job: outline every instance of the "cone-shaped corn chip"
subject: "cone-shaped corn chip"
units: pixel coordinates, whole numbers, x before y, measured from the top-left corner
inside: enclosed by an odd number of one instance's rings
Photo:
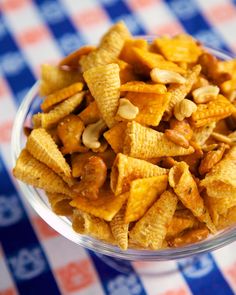
[[[127,93],[126,98],[129,99],[132,104],[139,108],[139,112],[135,119],[135,121],[140,123],[154,126],[158,126],[165,111],[169,103],[170,97],[170,93],[162,94],[139,93],[134,93],[131,92]]]
[[[74,193],[70,190],[66,183],[54,172],[44,164],[40,162],[31,155],[28,151],[24,149],[21,153],[17,160],[16,165],[13,170],[13,175],[18,179],[29,184],[38,188],[42,188],[48,192],[57,193],[61,193],[73,197]]]
[[[209,234],[209,230],[205,227],[203,228],[195,229],[191,229],[186,232],[180,236],[178,236],[171,241],[168,241],[168,244],[172,247],[179,247],[199,242],[207,238]]]
[[[112,127],[116,122],[114,118],[118,108],[119,104],[120,90],[119,92],[120,85],[119,70],[119,66],[116,64],[108,64],[110,65],[101,66],[93,68],[89,70],[84,73],[84,78],[87,83],[91,93],[96,101],[97,105],[102,116],[108,127]]]
[[[187,35],[180,35],[173,38],[166,37],[158,38],[153,42],[165,57],[166,59],[171,61],[174,62],[180,62],[195,63],[202,52],[202,50],[195,40],[191,37]]]
[[[125,211],[125,206],[123,206],[120,210],[115,216],[110,223],[110,227],[113,235],[119,247],[123,250],[127,250],[128,246],[128,236],[129,224],[125,223],[124,219]]]
[[[102,240],[110,243],[114,243],[114,239],[111,232],[109,225],[103,220],[87,213],[80,210],[74,210],[73,214],[72,223],[73,230],[81,234],[88,235],[100,240]]]
[[[188,229],[190,229],[194,227],[198,227],[199,226],[199,222],[194,216],[188,209],[182,209],[180,210],[176,210],[174,215],[169,226],[167,231],[166,238],[167,240],[175,237],[182,233],[184,231]]]
[[[170,156],[175,156],[186,155],[190,154],[194,152],[194,150],[191,146],[187,149],[175,144],[166,137],[164,133],[159,132],[147,127],[141,125],[133,121],[133,122],[128,123],[126,132],[126,136],[124,146],[124,153],[130,156],[144,159],[157,157]]]
[[[127,127],[127,122],[122,122],[113,126],[110,130],[106,131],[103,135],[114,151],[115,153],[119,153],[123,151],[124,137],[125,131]]]
[[[107,221],[111,221],[114,216],[115,216],[127,199],[128,195],[129,194],[123,194],[116,196],[112,193],[110,189],[108,184],[107,184],[99,191],[98,198],[95,200],[90,200],[84,197],[80,196],[79,196],[75,198],[71,201],[70,205],[76,208],[91,214],[95,216],[106,220]]]
[[[46,129],[54,127],[59,121],[67,115],[74,111],[80,104],[82,102],[85,92],[81,92],[77,94],[76,94],[59,104],[53,109],[48,113],[42,113],[41,117],[42,127]]]
[[[71,157],[72,172],[72,176],[75,177],[80,177],[82,174],[83,169],[88,160],[91,156],[96,156],[102,158],[104,162],[106,165],[107,169],[111,169],[112,166],[116,156],[112,149],[107,149],[106,151],[102,152],[94,153],[96,152],[89,152],[81,154],[73,153]]]
[[[75,71],[66,71],[59,68],[55,66],[47,64],[43,64],[41,70],[41,79],[39,87],[39,91],[41,96],[45,96],[50,94],[58,90],[68,86],[76,82],[82,82],[83,78],[81,74],[77,70]]]
[[[221,215],[218,222],[217,229],[220,230],[232,225],[236,223],[236,206],[235,206],[231,208],[226,212],[227,213]]]
[[[236,147],[232,147],[226,156],[218,163],[217,163],[201,182],[201,186],[205,187],[209,196],[219,198],[223,197],[232,198],[236,198],[236,175],[235,170],[236,172]]]
[[[127,63],[132,65],[136,63],[136,58],[133,54],[132,48],[134,47],[142,49],[146,51],[148,51],[148,44],[146,40],[142,39],[129,39],[131,40],[126,40],[123,47],[119,57]]]
[[[217,98],[205,104],[200,104],[197,106],[197,110],[193,113],[191,117],[192,123],[195,127],[201,127],[207,124],[207,123],[219,121],[221,119],[225,118],[229,116],[233,113],[236,112],[236,109],[234,105],[230,103],[230,101],[222,95],[220,93]]]
[[[192,140],[194,141],[200,146],[204,145],[207,140],[210,136],[214,129],[216,125],[215,121],[210,123],[202,127],[198,128],[193,128],[193,135]]]
[[[119,55],[126,39],[129,39],[130,35],[129,31],[128,30],[123,22],[118,22],[118,23],[111,27],[111,29],[105,34],[96,50],[81,58],[79,63],[80,63],[83,72],[84,72],[94,67],[96,67],[102,65],[110,64],[110,63],[114,62]]]
[[[125,222],[128,223],[140,219],[145,213],[152,205],[154,203],[158,196],[162,194],[166,190],[167,186],[168,178],[166,174],[161,176],[156,176],[148,178],[137,179],[131,182],[130,189],[129,197],[127,203],[125,218]]]
[[[162,175],[166,175],[168,172],[168,170],[157,166],[146,161],[130,157],[129,157],[120,153],[117,156],[112,168],[111,177],[111,188],[116,195],[118,195],[124,192],[129,191],[131,181],[140,178],[156,176]]]
[[[65,175],[66,176],[70,177],[71,175],[71,170],[68,164],[56,145],[52,138],[47,132],[44,128],[33,129],[27,140],[26,147],[26,148],[36,159],[45,164],[55,172],[61,176]]]
[[[215,225],[217,225],[219,220],[220,215],[227,213],[228,210],[233,207],[236,206],[236,197],[226,197],[218,198],[206,196],[205,195],[204,200],[206,205],[208,209],[212,219]]]
[[[48,112],[52,107],[68,98],[69,97],[79,92],[83,89],[83,83],[79,82],[78,82],[71,85],[61,89],[51,94],[46,97],[41,105],[41,108],[43,112]]]
[[[37,128],[41,127],[41,123],[42,113],[36,113],[38,114],[34,114],[32,117],[32,120],[33,128]]]
[[[215,232],[215,228],[212,222],[208,211],[204,204],[203,200],[200,195],[198,189],[197,185],[189,171],[188,165],[184,162],[180,162],[174,165],[170,170],[169,175],[169,183],[180,200],[184,205],[187,208],[202,222],[206,223],[207,227],[213,232]]]
[[[132,81],[127,83],[122,85],[121,84],[120,91],[125,91],[143,93],[149,93],[158,94],[162,94],[166,93],[166,86],[162,84],[148,84],[142,81]]]
[[[181,101],[185,98],[192,88],[193,84],[196,82],[201,70],[201,66],[199,65],[197,65],[192,68],[193,69],[188,70],[188,71],[185,77],[186,78],[186,82],[183,84],[179,85],[174,84],[170,85],[169,89],[168,90],[171,94],[171,96],[169,104],[166,111],[167,115],[170,115],[174,107],[177,103]]]
[[[183,74],[185,73],[185,70],[174,63],[165,60],[162,55],[150,52],[146,50],[135,47],[131,48],[132,53],[134,62],[133,65],[137,71],[143,74],[149,74],[151,69],[158,67],[160,69],[174,71],[178,73]]]
[[[71,53],[65,57],[60,61],[59,66],[63,66],[65,65],[71,67],[69,68],[73,68],[77,69],[79,66],[79,62],[80,58],[84,55],[88,55],[88,54],[96,49],[96,47],[95,46],[87,45],[88,46],[83,46]]]
[[[46,193],[52,209],[57,215],[61,215],[65,216],[72,215],[73,211],[73,209],[69,204],[71,200],[72,199],[68,196],[63,194],[57,193],[50,193],[48,192]]]
[[[98,108],[97,103],[94,101],[92,101],[79,115],[80,119],[83,121],[84,125],[92,124],[95,123],[101,119],[101,115]]]
[[[177,203],[177,198],[175,194],[169,191],[165,191],[149,210],[146,213],[135,225],[130,232],[129,236],[130,236],[131,240],[144,247],[149,247],[154,250],[160,249],[164,240],[169,226],[175,211]]]

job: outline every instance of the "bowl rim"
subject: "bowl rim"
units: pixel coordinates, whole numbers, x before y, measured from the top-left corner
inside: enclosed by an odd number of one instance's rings
[[[69,218],[56,215],[41,198],[39,194],[39,190],[16,179],[19,188],[18,193],[20,193],[43,220],[50,226],[60,234],[78,245],[101,254],[121,259],[133,261],[139,260],[146,261],[163,261],[179,259],[215,250],[234,242],[236,239],[236,230],[232,227],[229,228],[221,234],[212,237],[197,243],[176,248],[170,248],[158,250],[143,250],[129,249],[124,251],[115,246],[93,238],[76,233],[72,228]],[[21,141],[22,128],[28,113],[30,105],[31,105],[38,93],[39,85],[39,81],[37,81],[28,92],[22,102],[16,114],[13,126],[11,140],[11,150],[12,166],[15,167],[16,160],[22,150]],[[204,46],[203,47],[219,58],[227,60],[235,57],[231,54],[214,48]],[[140,38],[144,38],[151,41],[156,36],[137,36]]]

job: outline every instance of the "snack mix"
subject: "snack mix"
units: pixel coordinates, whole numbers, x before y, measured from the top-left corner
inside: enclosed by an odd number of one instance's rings
[[[56,66],[43,64],[39,89],[42,100],[40,112],[32,116],[32,126],[24,126],[27,133],[27,141],[17,160],[13,173],[16,178],[45,192],[55,214],[71,217],[73,229],[80,234],[86,235],[120,247],[123,251],[129,248],[153,250],[182,246],[200,241],[235,223],[236,219],[236,75],[236,59],[224,61],[219,60],[210,53],[197,41],[188,35],[182,34],[171,38],[167,36],[158,37],[150,43],[143,39],[132,37],[123,22],[118,22],[103,36],[98,46],[84,46],[67,56]]]

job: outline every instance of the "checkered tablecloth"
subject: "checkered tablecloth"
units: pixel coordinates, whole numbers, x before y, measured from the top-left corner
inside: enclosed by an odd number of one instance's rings
[[[83,44],[96,42],[112,23],[120,19],[124,20],[132,33],[136,35],[149,34],[175,34],[185,31],[213,47],[236,53],[236,1],[224,0],[122,0],[51,0],[0,0],[0,295],[49,295],[61,294],[67,295],[83,294],[100,295],[104,294],[121,295],[137,295],[141,294],[160,295],[178,295],[197,294],[201,295],[236,294],[236,243],[214,252],[176,262],[126,264],[129,272],[125,274],[110,267],[93,253],[70,242],[50,228],[25,202],[19,195],[11,174],[10,137],[15,113],[22,99],[38,77],[40,64],[47,62],[54,62],[64,55],[69,53]],[[154,275],[140,275],[139,271],[156,273]]]

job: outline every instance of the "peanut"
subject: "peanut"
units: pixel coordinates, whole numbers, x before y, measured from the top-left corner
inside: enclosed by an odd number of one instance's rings
[[[195,103],[199,104],[204,103],[206,103],[216,98],[219,93],[220,90],[218,86],[208,85],[196,89],[192,92],[193,98]]]
[[[203,175],[209,172],[213,167],[216,164],[221,160],[227,147],[227,145],[223,144],[219,144],[217,150],[213,150],[208,152],[207,153],[201,161],[199,168],[199,171],[200,175]]]
[[[183,99],[183,100],[176,104],[174,108],[174,115],[176,119],[180,121],[184,120],[184,118],[187,118],[191,116],[197,109],[197,107],[195,103],[187,99]]]
[[[118,118],[120,117],[127,120],[131,120],[135,119],[139,112],[139,108],[132,104],[129,100],[125,98],[121,98],[119,102],[119,107],[117,113]]]
[[[189,143],[187,139],[184,136],[184,135],[177,131],[172,129],[167,129],[165,132],[166,137],[171,141],[176,144],[181,146],[185,148],[188,148],[189,147]]]
[[[153,82],[166,84],[173,83],[184,84],[186,81],[186,79],[178,73],[174,72],[175,71],[164,70],[156,68],[153,68],[150,73],[151,78]]]

